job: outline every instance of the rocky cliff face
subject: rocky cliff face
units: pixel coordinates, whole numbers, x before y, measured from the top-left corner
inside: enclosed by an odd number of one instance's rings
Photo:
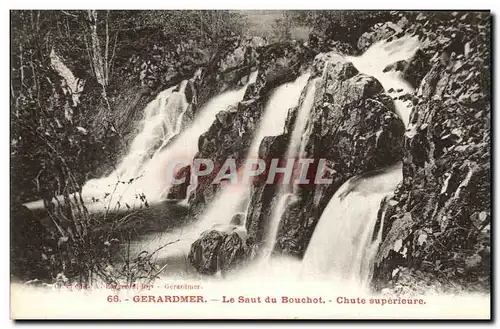
[[[373,78],[359,73],[349,61],[334,53],[318,56],[314,64],[314,73],[322,72],[321,78],[317,83],[313,106],[302,142],[305,146],[305,157],[316,160],[326,159],[328,167],[323,177],[333,179],[333,184],[311,186],[299,186],[296,194],[297,199],[286,208],[279,226],[275,248],[275,252],[302,257],[315,226],[328,202],[340,185],[352,176],[394,163],[401,158],[402,138],[404,131],[403,123],[395,113],[392,100],[383,94],[383,89],[379,82]],[[254,236],[258,244],[259,236],[251,229],[254,224],[249,221],[249,236]],[[273,205],[266,200],[265,204]]]
[[[420,101],[412,110],[409,129],[405,134],[404,163],[403,168],[404,180],[393,198],[385,204],[385,214],[381,219],[384,223],[384,238],[376,260],[377,266],[374,279],[376,288],[400,286],[411,287],[415,290],[460,288],[473,290],[489,287],[490,257],[490,124],[491,106],[488,93],[490,89],[488,27],[487,19],[473,27],[458,22],[459,28],[451,26],[448,30],[457,34],[460,27],[464,29],[478,29],[460,38],[461,47],[455,43],[452,52],[448,54],[449,47],[434,47],[435,53],[428,51],[432,58],[430,71],[424,76],[416,95]],[[416,284],[420,279],[433,283],[426,287]]]

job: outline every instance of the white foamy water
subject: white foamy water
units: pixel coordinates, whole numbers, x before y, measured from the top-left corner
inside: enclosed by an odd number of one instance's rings
[[[374,256],[380,242],[381,235],[379,231],[373,241],[375,223],[382,199],[391,195],[402,179],[401,165],[399,164],[382,173],[371,177],[361,176],[349,180],[336,192],[323,212],[313,234],[303,259],[302,275],[310,280],[327,278],[345,284],[352,284],[359,287],[366,287],[371,277]]]
[[[142,130],[133,140],[128,153],[118,166],[115,172],[110,175],[111,178],[119,178],[121,180],[127,180],[133,178],[138,174],[138,170],[149,160],[150,153],[156,151],[159,142],[168,140],[180,131],[181,127],[177,122],[176,117],[182,116],[188,106],[185,95],[181,92],[172,92],[177,87],[172,87],[160,93],[155,100],[148,104],[145,110],[145,117]]]
[[[305,140],[303,137],[310,113],[314,103],[316,89],[316,85],[321,78],[315,78],[308,83],[305,97],[299,107],[296,119],[286,154],[286,159],[295,159],[304,155],[299,152],[304,150],[303,143]],[[275,243],[280,221],[283,214],[289,202],[296,190],[297,185],[292,183],[294,188],[292,193],[287,189],[287,185],[281,185],[278,192],[278,201],[276,206],[272,212],[271,218],[266,236],[268,241],[267,246],[269,256]]]
[[[153,250],[158,246],[174,240],[180,239],[180,241],[169,247],[168,250],[162,251],[161,257],[188,252],[192,242],[199,237],[202,232],[218,225],[222,227],[229,224],[232,218],[249,196],[251,187],[251,182],[231,185],[227,185],[222,191],[208,207],[197,222],[191,225],[166,234],[160,237],[154,235],[147,239],[141,244],[140,248],[149,248]],[[283,133],[288,110],[297,105],[302,90],[306,84],[309,77],[308,73],[301,76],[294,81],[283,85],[279,87],[274,91],[265,107],[264,112],[248,152],[247,159],[257,158],[260,144],[265,136],[275,136]]]
[[[254,83],[258,72],[253,72],[248,83],[243,87],[237,90],[229,91],[215,97],[198,112],[193,122],[184,131],[180,132],[182,120],[178,120],[186,112],[187,104],[183,93],[171,93],[168,98],[168,90],[156,99],[152,105],[146,109],[146,119],[143,130],[135,139],[128,154],[119,166],[120,170],[102,179],[91,180],[84,185],[83,194],[86,198],[93,197],[102,197],[106,193],[115,198],[112,203],[108,199],[103,199],[99,204],[104,207],[109,206],[112,210],[115,206],[115,201],[120,201],[123,206],[125,202],[132,207],[141,205],[141,201],[138,196],[144,195],[149,203],[159,201],[166,196],[169,188],[167,173],[167,166],[173,160],[184,159],[189,163],[198,150],[198,140],[201,134],[207,131],[214,121],[217,113],[239,102],[243,97],[249,83]],[[151,159],[143,160],[147,149],[157,144],[161,145],[154,154]],[[134,179],[133,183],[128,185],[130,179]],[[126,183],[117,183],[119,180]]]
[[[301,280],[335,282],[340,286],[346,285],[361,291],[366,288],[372,275],[373,263],[381,238],[381,230],[377,231],[373,242],[374,229],[381,200],[392,193],[402,179],[402,165],[397,165],[381,174],[370,177],[362,176],[352,178],[337,191],[322,214],[304,256],[299,276]],[[414,55],[419,46],[418,38],[404,38],[389,42],[382,41],[375,44],[359,57],[347,57],[360,72],[373,76],[380,82],[386,91],[392,88],[402,94],[413,91],[412,87],[402,78],[399,72],[383,72],[385,67],[400,60],[408,60]],[[314,85],[313,83],[298,113],[300,120],[296,123],[287,152],[288,156],[301,156],[306,140],[302,138],[309,113],[314,100]],[[268,235],[270,240],[268,253],[272,250],[282,215],[293,199],[294,193],[281,189],[271,218]],[[407,126],[411,108],[401,100],[395,100],[396,111]],[[268,261],[260,261],[256,268],[266,272],[272,267],[280,267],[280,259],[272,259]],[[347,189],[353,190],[343,198]]]
[[[395,189],[402,179],[402,165],[398,164],[380,174],[373,176],[364,175],[352,178],[342,185],[332,198],[323,213],[315,229],[303,259],[301,276],[313,280],[332,280],[340,284],[363,290],[368,287],[373,271],[373,262],[382,238],[382,222],[378,232],[374,232],[378,212],[383,198],[392,195]],[[400,72],[382,72],[386,66],[401,60],[409,60],[415,53],[420,46],[417,37],[408,38],[406,37],[389,42],[381,41],[373,45],[360,56],[348,58],[360,72],[375,77],[382,85],[386,91],[392,88],[400,94],[410,93],[414,91],[410,84],[403,79]],[[407,127],[411,108],[401,100],[394,100],[396,111]]]
[[[386,92],[393,88],[397,93],[390,96],[398,96],[414,92],[413,87],[401,77],[401,73],[392,71],[386,72],[382,72],[387,66],[401,60],[408,60],[412,58],[420,46],[420,44],[417,37],[404,37],[390,42],[380,41],[374,44],[360,56],[356,57],[346,57],[351,61],[358,71],[374,77],[382,84]],[[398,115],[400,116],[406,126],[408,125],[410,112],[409,108],[404,103],[402,100],[396,99],[394,101]]]

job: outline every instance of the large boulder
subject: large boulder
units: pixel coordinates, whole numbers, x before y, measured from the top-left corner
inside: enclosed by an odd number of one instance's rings
[[[213,275],[219,272],[224,276],[238,269],[244,263],[246,256],[245,233],[239,226],[233,225],[229,225],[225,227],[217,227],[202,233],[200,237],[192,244],[188,258],[197,271],[202,274],[209,275]]]

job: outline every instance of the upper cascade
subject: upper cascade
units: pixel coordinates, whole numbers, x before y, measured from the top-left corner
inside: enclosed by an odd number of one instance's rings
[[[408,102],[403,101],[401,96],[413,94],[415,90],[403,77],[400,71],[387,70],[389,66],[402,61],[409,61],[415,54],[420,47],[418,37],[404,37],[388,42],[384,40],[376,43],[371,46],[360,56],[356,57],[348,56],[347,59],[352,62],[358,71],[374,77],[381,83],[387,93],[395,94],[394,101],[396,111],[403,121],[406,127],[408,125],[411,108]]]

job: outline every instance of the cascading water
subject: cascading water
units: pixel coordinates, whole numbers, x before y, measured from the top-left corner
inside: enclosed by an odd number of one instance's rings
[[[150,203],[161,200],[168,191],[169,187],[165,174],[168,163],[174,159],[182,158],[191,160],[197,152],[199,136],[208,129],[215,119],[215,115],[220,111],[240,101],[243,97],[248,84],[255,81],[258,72],[253,72],[247,84],[238,90],[229,91],[215,97],[205,106],[199,112],[190,126],[180,133],[182,121],[178,118],[184,115],[187,105],[183,90],[186,83],[181,83],[179,92],[166,91],[148,106],[145,123],[141,132],[135,139],[129,153],[119,166],[120,170],[113,173],[106,178],[88,181],[84,187],[83,195],[87,197],[92,196],[101,196],[107,193],[119,195],[116,199],[133,207],[138,205],[138,196],[144,195]],[[150,147],[158,151],[144,162],[137,160],[137,154],[142,160]],[[102,202],[105,206],[111,204],[107,199]],[[124,177],[123,172],[129,174]],[[124,182],[120,185],[117,181]],[[176,129],[170,130],[173,126]]]
[[[223,227],[227,226],[230,222],[233,216],[244,203],[250,192],[251,183],[240,183],[242,184],[227,185],[201,216],[200,220],[188,227],[183,228],[166,234],[161,237],[151,237],[149,247],[153,247],[178,239],[180,240],[162,253],[163,258],[164,257],[188,252],[192,242],[199,237],[200,233],[213,227],[219,225]],[[265,136],[275,136],[283,133],[288,110],[297,105],[302,90],[306,84],[309,77],[308,72],[298,78],[293,82],[282,85],[275,90],[267,103],[257,131],[253,139],[247,155],[247,159],[257,158],[260,144]],[[141,246],[142,250],[144,250],[144,246]]]
[[[399,92],[397,96],[415,92],[413,87],[401,77],[401,73],[392,71],[384,72],[384,70],[388,65],[403,60],[408,60],[414,56],[420,45],[417,37],[405,37],[389,42],[381,41],[374,44],[359,57],[347,57],[360,72],[373,76],[382,84],[386,92],[392,89]],[[407,105],[398,97],[394,101],[397,113],[401,118],[406,126],[408,125],[410,112]]]
[[[365,174],[351,179],[342,185],[332,198],[322,214],[312,236],[303,259],[301,277],[333,280],[341,284],[363,289],[367,287],[371,278],[373,269],[373,261],[382,237],[383,222],[375,236],[374,230],[377,219],[377,215],[382,199],[391,195],[402,179],[402,165],[400,163],[377,174]],[[393,72],[383,72],[386,66],[397,61],[410,59],[419,47],[418,38],[402,38],[391,42],[382,41],[373,45],[362,55],[358,57],[347,57],[360,72],[374,77],[381,83],[385,90],[393,89],[408,93],[413,91],[412,87],[398,74]],[[398,99],[394,103],[398,114],[408,127],[410,108],[402,101]]]
[[[302,103],[300,104],[289,144],[286,154],[286,159],[294,159],[301,158],[304,148],[302,143],[306,140],[302,138],[304,133],[310,112],[313,106],[316,89],[316,85],[320,78],[315,78],[308,83],[305,97]],[[288,185],[286,184],[280,186],[278,193],[278,200],[276,206],[273,211],[267,234],[267,247],[269,250],[269,254],[274,246],[279,225],[282,216],[287,206],[293,198],[296,191],[296,184],[293,184],[292,190],[289,190]]]
[[[261,273],[275,270],[277,279],[283,276],[282,266],[293,270],[289,277],[301,276],[300,280],[311,277],[322,277],[331,280],[346,280],[365,286],[370,279],[372,262],[381,238],[381,228],[374,236],[374,229],[380,202],[385,197],[391,194],[401,179],[401,166],[394,166],[380,174],[353,178],[343,185],[332,198],[320,219],[306,251],[302,264],[281,258],[271,263],[262,264],[249,269]],[[147,108],[143,131],[133,141],[131,150],[117,168],[128,171],[135,167],[142,175],[130,196],[144,192],[149,200],[160,197],[169,187],[163,184],[162,173],[170,159],[181,157],[192,159],[197,151],[198,137],[209,128],[218,112],[241,100],[247,87],[217,96],[198,112],[194,122],[170,142],[171,137],[178,133],[180,118],[186,110],[182,107],[182,84],[176,93],[172,88],[161,93]],[[138,243],[137,250],[155,250],[159,245],[179,239],[179,242],[162,251],[160,257],[168,257],[187,253],[192,242],[204,231],[218,224],[227,225],[249,191],[248,187],[228,185],[213,202],[199,221],[193,225],[164,234],[145,237]],[[380,42],[375,44],[360,57],[348,57],[359,71],[377,78],[386,90],[391,88],[408,92],[412,91],[411,86],[396,73],[383,71],[387,64],[410,58],[419,46],[414,38],[407,38],[405,42],[398,40],[390,43]],[[263,118],[249,150],[248,157],[256,157],[259,145],[264,136],[278,135],[282,132],[288,108],[295,106],[309,75],[303,75],[293,83],[282,86],[275,91],[266,107]],[[313,105],[317,79],[308,82],[305,98],[299,108],[287,153],[287,158],[300,158],[305,142],[303,137],[308,116]],[[293,200],[294,191],[285,186],[281,191],[268,231],[271,248],[274,244],[280,219],[285,208]],[[402,101],[395,100],[396,110],[407,125],[410,110]],[[142,162],[138,158],[149,149],[157,150],[152,159]],[[161,117],[161,113],[166,113],[168,106],[176,107],[171,117]],[[162,122],[170,118],[176,119],[171,126]],[[255,72],[249,82],[255,81]],[[120,190],[120,197],[127,196]],[[102,189],[97,188],[97,192],[103,193]],[[117,177],[109,177],[115,181]]]
[[[348,180],[334,195],[325,209],[315,229],[303,259],[302,276],[312,280],[320,280],[324,279],[333,280],[344,285],[352,285],[359,288],[365,288],[371,277],[373,260],[381,238],[382,224],[374,239],[374,229],[380,204],[383,198],[390,196],[402,179],[401,165],[399,164],[373,176],[368,174]]]
[[[105,177],[87,181],[82,190],[82,194],[85,199],[87,207],[91,210],[95,209],[99,210],[111,204],[107,196],[113,193],[114,187],[117,187],[113,194],[123,195],[123,188],[119,182],[125,182],[139,176],[139,170],[146,164],[162,142],[169,139],[180,131],[180,126],[175,123],[175,117],[185,112],[187,105],[183,87],[188,82],[185,80],[178,86],[174,86],[159,93],[155,99],[149,103],[144,110],[144,117],[141,130],[133,140],[128,152],[116,167],[112,173]],[[35,209],[43,207],[43,202],[40,200],[26,204],[27,207]],[[173,91],[180,87],[178,91]],[[115,202],[120,199],[115,198]]]
[[[177,87],[172,87],[159,94],[157,98],[147,106],[143,129],[134,139],[128,153],[118,166],[116,172],[109,176],[120,177],[121,180],[127,180],[136,176],[142,165],[146,163],[154,152],[158,149],[158,143],[161,141],[166,141],[179,132],[181,127],[177,124],[176,116],[181,116],[187,108],[187,102],[182,89],[177,92],[172,91]]]
[[[151,160],[161,145],[180,132],[181,127],[177,119],[180,116],[186,111],[188,104],[182,87],[186,85],[187,81],[182,81],[179,86],[172,87],[162,92],[151,102],[145,107],[145,117],[142,124],[142,128],[138,135],[134,138],[127,154],[112,173],[106,177],[98,179],[89,180],[83,188],[83,195],[87,199],[97,200],[107,193],[113,193],[117,195],[126,202],[134,203],[128,198],[123,198],[129,186],[124,186],[118,182],[128,182],[131,180],[140,179],[141,173],[143,169]],[[105,206],[111,203],[105,197],[102,202],[97,203],[92,205],[97,208],[100,206]],[[174,91],[177,87],[179,91]]]
[[[287,114],[289,109],[293,107],[298,103],[300,92],[309,78],[309,74],[307,73],[299,77],[292,83],[285,84],[277,89],[272,95],[266,106],[262,119],[260,121],[259,127],[253,139],[245,160],[258,158],[258,153],[261,142],[267,136],[276,136],[283,133]],[[202,216],[210,220],[211,218],[216,219],[222,223],[228,223],[246,198],[247,199],[251,190],[251,182],[246,183],[244,182],[240,184],[230,185],[226,186],[216,199],[210,206],[208,211]]]

